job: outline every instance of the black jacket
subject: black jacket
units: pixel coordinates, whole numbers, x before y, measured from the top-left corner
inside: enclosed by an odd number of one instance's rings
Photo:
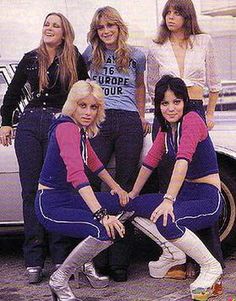
[[[43,92],[39,93],[38,61],[37,54],[38,56],[36,49],[25,54],[21,61],[19,63],[14,76],[3,99],[3,104],[1,108],[2,122],[2,126],[6,125],[11,126],[12,124],[12,116],[13,112],[17,107],[21,100],[22,94],[22,89],[27,82],[29,83],[32,95],[32,99],[26,107],[53,107],[61,109],[65,102],[67,97],[68,93],[62,86],[60,80],[58,67],[59,63],[57,56],[49,67],[47,71],[49,79],[49,83],[48,87]],[[84,61],[81,55],[76,48],[78,58],[77,63],[77,72],[79,80],[84,80],[89,78]]]

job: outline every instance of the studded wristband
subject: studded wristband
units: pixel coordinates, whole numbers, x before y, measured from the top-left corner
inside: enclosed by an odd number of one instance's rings
[[[96,211],[93,215],[94,219],[100,222],[108,213],[107,214],[107,209],[103,208],[100,208],[100,209]]]

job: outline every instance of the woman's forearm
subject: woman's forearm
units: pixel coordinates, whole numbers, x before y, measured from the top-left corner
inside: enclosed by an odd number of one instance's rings
[[[112,190],[118,188],[116,187],[120,187],[118,183],[113,179],[106,169],[103,169],[98,175],[100,179],[106,183]]]
[[[132,192],[135,196],[139,195],[139,194],[143,187],[146,182],[150,176],[152,172],[153,171],[149,169],[144,166],[142,166],[140,170],[137,178],[133,187]]]
[[[143,73],[141,73],[137,75],[136,84],[136,90],[135,95],[138,111],[140,115],[141,118],[144,118],[145,112],[145,103],[146,93],[145,88],[144,77]]]
[[[173,170],[171,178],[166,194],[173,197],[175,199],[178,194],[180,189],[185,179],[188,167],[188,163],[186,160],[182,159],[178,160],[177,160],[174,166],[174,170]]]
[[[80,189],[79,188],[79,193],[92,212],[93,214],[101,208],[101,206],[98,201],[91,187],[92,186],[87,186]]]
[[[206,114],[209,115],[214,115],[216,104],[219,96],[219,92],[209,92],[209,100],[208,102]]]

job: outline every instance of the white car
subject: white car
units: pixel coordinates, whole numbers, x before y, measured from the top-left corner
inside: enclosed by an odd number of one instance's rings
[[[236,234],[236,111],[227,111],[227,105],[221,106],[218,109],[225,109],[225,111],[216,111],[216,125],[210,133],[214,143],[218,158],[222,186],[222,190],[225,200],[223,212],[220,219],[220,231],[222,243],[231,243],[235,240]],[[14,150],[14,145],[7,147],[0,146],[0,234],[13,233],[22,231],[23,225],[22,205],[18,166]],[[0,107],[7,87],[10,82],[18,62],[0,62]],[[30,94],[29,87],[25,86],[23,93],[22,101],[17,109],[15,114],[17,123],[17,117],[21,112],[30,99]],[[228,95],[222,95],[220,99],[220,103],[227,103],[226,99],[232,99],[235,103],[234,94],[236,83],[234,83],[234,90],[228,83],[222,83]],[[143,156],[151,146],[151,134],[145,137]],[[108,165],[111,172],[114,167],[114,160]],[[146,117],[152,120],[153,114],[148,112]],[[231,102],[230,109],[234,108]],[[228,84],[231,88],[227,90]],[[228,92],[232,91],[231,96]],[[149,107],[149,112],[151,111]]]

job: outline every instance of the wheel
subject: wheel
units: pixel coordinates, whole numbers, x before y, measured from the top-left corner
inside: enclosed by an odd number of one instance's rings
[[[236,243],[235,236],[236,238],[236,174],[233,167],[228,164],[222,163],[219,162],[220,171],[221,185],[222,193],[224,197],[224,201],[222,213],[220,217],[220,238],[223,244],[235,245]]]

